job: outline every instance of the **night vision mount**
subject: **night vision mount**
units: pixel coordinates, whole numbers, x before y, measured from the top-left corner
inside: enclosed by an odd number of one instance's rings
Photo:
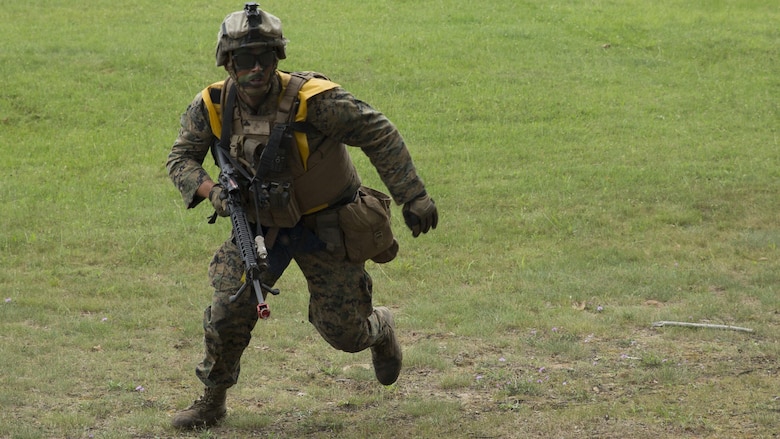
[[[255,2],[246,2],[244,8],[247,18],[248,25],[250,32],[249,39],[257,39],[261,38],[260,31],[260,26],[262,19],[259,9],[259,4]]]

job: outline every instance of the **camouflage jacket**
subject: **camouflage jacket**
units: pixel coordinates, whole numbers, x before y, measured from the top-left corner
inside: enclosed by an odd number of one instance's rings
[[[320,132],[307,134],[310,145],[316,145],[322,142],[321,136],[327,136],[347,145],[360,147],[377,170],[379,175],[396,203],[401,204],[410,201],[424,191],[424,185],[418,175],[403,138],[389,119],[366,103],[359,100],[340,86],[309,98],[307,102],[307,121]],[[181,193],[185,204],[189,209],[199,204],[203,199],[196,194],[197,188],[210,177],[202,165],[216,139],[209,122],[209,115],[200,92],[181,117],[181,125],[178,136],[168,156],[166,165],[170,178]],[[280,83],[276,81],[270,93],[272,97],[266,102],[276,102],[281,89]],[[261,114],[267,114],[276,110],[276,104],[262,106],[256,111]],[[252,111],[243,106],[241,111]],[[239,98],[237,105],[244,105]]]

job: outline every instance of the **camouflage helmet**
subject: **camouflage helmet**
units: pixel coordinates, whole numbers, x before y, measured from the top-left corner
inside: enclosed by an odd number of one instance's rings
[[[223,66],[227,64],[228,54],[238,48],[267,47],[275,51],[278,59],[286,59],[285,47],[288,40],[283,37],[281,20],[275,16],[259,9],[259,5],[255,3],[246,3],[243,11],[234,12],[226,16],[218,33],[216,52],[216,66]]]

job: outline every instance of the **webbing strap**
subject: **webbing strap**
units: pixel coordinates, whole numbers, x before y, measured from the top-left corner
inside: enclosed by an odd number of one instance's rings
[[[222,130],[220,140],[220,146],[227,151],[230,152],[230,137],[232,134],[232,123],[236,94],[236,88],[234,84],[230,83],[225,106],[222,110]]]
[[[303,75],[296,73],[292,73],[284,95],[279,103],[276,119],[276,124],[280,123],[293,122],[295,115],[291,113],[298,94],[304,83],[310,79],[312,75]]]
[[[230,139],[232,126],[229,122],[230,117],[232,117],[233,109],[235,102],[235,87],[231,87],[228,92],[226,107],[222,114],[222,125],[223,127],[219,141],[215,141],[212,145],[211,151],[216,164],[218,165],[221,161],[218,156],[220,155],[230,161],[234,168],[243,171],[241,167],[236,165],[233,158],[229,155]],[[216,221],[219,214],[215,211],[209,219],[208,223],[213,225]],[[221,168],[219,172],[223,172]],[[228,113],[232,116],[227,116]]]
[[[289,130],[291,122],[293,122],[295,117],[293,109],[295,106],[297,95],[303,85],[310,77],[293,73],[278,106],[275,122],[267,143],[261,154],[255,174],[256,178],[261,179],[265,177],[268,173],[278,173],[283,172],[287,164],[287,151],[285,149],[289,142],[284,142],[284,138],[293,136]]]
[[[221,148],[224,155],[233,166],[242,176],[248,180],[252,178],[249,174],[230,154],[230,146],[232,131],[232,122],[236,98],[236,87],[232,82],[228,82],[228,92],[225,104],[222,110],[222,130],[218,147]]]
[[[273,128],[268,141],[261,154],[255,174],[257,178],[263,179],[268,172],[279,173],[285,170],[287,163],[285,147],[281,147],[285,136],[289,136],[289,133],[286,133],[288,126],[283,123],[276,123]]]

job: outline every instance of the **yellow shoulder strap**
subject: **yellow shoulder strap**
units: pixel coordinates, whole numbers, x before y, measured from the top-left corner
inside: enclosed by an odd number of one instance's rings
[[[324,79],[313,77],[306,81],[298,92],[299,101],[300,101],[295,120],[297,122],[305,120],[307,112],[307,105],[306,101],[311,97],[328,90],[339,87],[339,84]],[[282,87],[286,88],[292,75],[284,72],[279,72],[279,75],[282,82]]]
[[[221,135],[221,99],[218,99],[215,103],[214,100],[221,95],[221,91],[224,85],[225,81],[221,81],[212,84],[205,88],[201,93],[205,105],[208,111],[210,125],[213,133],[218,139]]]

